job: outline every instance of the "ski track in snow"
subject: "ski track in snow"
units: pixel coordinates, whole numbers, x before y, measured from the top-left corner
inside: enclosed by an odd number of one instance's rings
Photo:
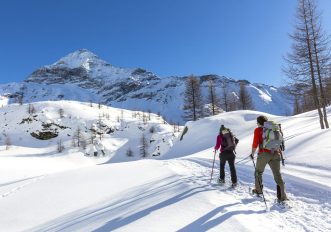
[[[17,192],[28,186],[41,180],[45,178],[46,176],[47,175],[42,175],[40,176],[34,177],[22,179],[22,180],[13,181],[8,183],[0,184],[0,190],[5,190],[0,192],[1,199],[8,197],[8,196]],[[11,187],[13,184],[16,187]],[[8,187],[10,186],[9,190],[8,191]],[[1,193],[2,192],[4,193]]]
[[[287,175],[284,175],[284,179],[289,181],[286,184],[288,196],[289,195],[291,208],[283,209],[278,206],[275,202],[276,198],[276,192],[266,187],[264,193],[267,201],[268,211],[263,214],[274,223],[279,222],[283,222],[278,225],[280,229],[288,231],[331,231],[331,220],[329,216],[331,213],[330,197],[331,198],[330,192],[315,184],[315,191],[308,191],[307,195],[304,191],[307,191],[306,183],[300,181],[295,178],[291,178]],[[214,175],[210,185],[218,189],[221,194],[226,194],[230,195],[250,209],[265,209],[264,201],[249,194],[249,186],[253,186],[253,169],[246,166],[240,165],[236,166],[238,178],[238,186],[234,189],[229,186],[231,182],[229,170],[226,170],[226,184],[222,186],[216,183],[217,178],[219,174],[219,168],[218,161],[215,161]],[[202,186],[209,182],[212,165],[212,160],[199,158],[183,158],[179,159],[165,161],[167,165],[181,175],[188,176],[192,176],[193,181],[189,184]],[[273,176],[269,173],[264,173],[264,183],[270,184],[274,184]],[[308,196],[316,198],[308,198]]]

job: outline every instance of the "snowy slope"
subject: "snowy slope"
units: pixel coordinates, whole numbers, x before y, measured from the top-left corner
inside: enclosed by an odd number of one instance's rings
[[[177,140],[173,148],[167,155],[169,158],[180,157],[201,151],[210,148],[216,141],[216,135],[218,134],[220,125],[224,124],[227,128],[228,126],[240,140],[236,149],[238,158],[242,158],[249,154],[251,150],[252,136],[254,130],[256,126],[256,118],[260,115],[265,115],[270,119],[277,121],[282,124],[282,128],[285,136],[286,146],[285,154],[288,164],[294,165],[295,164],[318,168],[324,168],[331,169],[331,157],[326,155],[331,147],[323,138],[330,137],[330,130],[319,130],[318,120],[315,111],[309,112],[294,116],[276,116],[261,112],[253,111],[235,111],[221,114],[194,122],[187,122],[188,131],[184,136],[182,141]],[[328,108],[328,115],[331,111],[331,108]],[[318,148],[318,152],[314,151]]]
[[[21,106],[17,104],[12,104],[0,109],[1,120],[0,123],[0,140],[3,145],[8,137],[12,148],[5,152],[11,153],[11,150],[21,150],[34,152],[39,148],[41,148],[39,152],[45,156],[52,156],[57,154],[57,144],[61,140],[65,148],[61,156],[69,155],[74,151],[80,152],[81,157],[88,154],[92,136],[94,142],[102,146],[105,153],[105,157],[114,162],[134,160],[139,159],[139,149],[141,136],[144,134],[148,143],[148,154],[155,155],[157,151],[162,150],[161,156],[170,148],[173,138],[179,132],[173,133],[173,126],[168,124],[160,117],[154,114],[149,114],[144,112],[124,110],[106,106],[88,103],[83,103],[71,101],[50,101],[48,102],[39,102],[31,104],[25,104]],[[72,143],[79,127],[81,131],[81,140],[86,143],[87,148],[77,148],[73,149]],[[41,134],[41,132],[51,132],[58,135],[56,137],[46,140],[41,140],[32,136],[32,133]],[[132,157],[126,157],[125,152],[128,148],[132,149],[134,154]],[[28,112],[29,107],[33,107],[35,112],[30,115]],[[60,108],[63,112],[61,117]],[[142,121],[145,116],[146,122]],[[29,156],[28,153],[22,156]],[[5,150],[5,145],[1,147]]]
[[[40,144],[34,147],[32,141],[29,147],[18,140],[17,145],[8,150],[1,146],[0,167],[0,228],[5,231],[227,231],[331,231],[331,223],[329,216],[331,212],[329,147],[330,130],[320,131],[315,111],[292,117],[267,116],[282,123],[286,139],[286,166],[282,168],[292,208],[287,210],[281,209],[274,204],[275,194],[275,185],[268,167],[264,175],[265,193],[269,210],[265,210],[264,203],[248,194],[248,187],[253,183],[253,168],[250,160],[236,165],[240,184],[235,190],[229,188],[229,174],[227,173],[226,186],[216,185],[217,170],[211,185],[209,181],[215,140],[220,123],[231,128],[240,140],[237,152],[238,162],[249,154],[253,129],[256,125],[255,118],[262,113],[253,111],[241,111],[222,114],[187,124],[189,128],[182,141],[174,141],[174,145],[169,152],[157,160],[143,159],[131,162],[112,163],[102,159],[80,156],[81,152],[69,152],[64,155],[55,154],[51,155],[45,153],[51,146]],[[49,107],[56,108],[56,104],[66,106],[64,111],[76,118],[75,113],[82,119],[88,121],[95,117],[98,113],[88,111],[89,106],[80,103],[64,102],[52,103],[39,103],[37,109],[48,109],[44,116],[55,118]],[[137,132],[134,128],[123,137],[135,137]],[[0,110],[9,114],[15,105]],[[169,129],[163,128],[159,133],[170,133]],[[129,116],[127,121],[136,121]],[[76,160],[70,159],[76,153]],[[2,118],[1,125],[5,125]],[[117,136],[121,135],[119,130]]]

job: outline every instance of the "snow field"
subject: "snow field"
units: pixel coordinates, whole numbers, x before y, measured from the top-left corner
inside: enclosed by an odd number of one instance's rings
[[[253,185],[253,167],[250,160],[244,160],[236,165],[239,184],[235,189],[230,188],[229,171],[226,172],[226,183],[223,187],[216,183],[219,170],[217,155],[212,183],[209,183],[213,158],[213,150],[220,125],[223,124],[231,129],[240,140],[237,150],[237,162],[247,157],[250,151],[253,131],[256,126],[256,117],[264,113],[252,111],[241,111],[225,113],[193,122],[187,123],[188,130],[181,142],[177,133],[173,138],[173,127],[164,123],[154,115],[147,125],[140,123],[138,118],[132,118],[132,111],[124,111],[124,124],[117,123],[117,118],[121,111],[113,108],[108,108],[111,118],[107,123],[118,128],[115,133],[105,136],[102,144],[109,150],[105,157],[85,157],[84,151],[67,147],[62,154],[56,153],[56,140],[44,141],[37,141],[24,131],[30,128],[35,129],[40,125],[36,122],[17,126],[26,110],[16,105],[11,105],[0,110],[1,117],[0,126],[2,130],[6,128],[16,128],[5,132],[13,135],[12,144],[9,150],[5,150],[5,146],[0,146],[0,226],[5,231],[191,231],[302,231],[331,231],[331,223],[329,216],[331,212],[329,145],[330,130],[319,131],[315,111],[292,117],[281,117],[266,114],[271,119],[281,122],[286,137],[286,166],[281,168],[292,208],[286,210],[278,207],[273,201],[276,197],[275,184],[270,170],[267,166],[263,177],[264,190],[267,201],[268,211],[261,199],[249,195],[248,188]],[[96,105],[92,110],[88,103],[62,102],[43,102],[35,104],[40,120],[57,122],[67,126],[88,125],[96,122],[99,112]],[[158,132],[149,137],[155,142],[148,152],[153,153],[158,144],[163,154],[155,159],[124,156],[128,147],[137,147],[141,132],[148,131],[153,124]],[[66,134],[73,131],[66,129],[59,133],[68,147],[70,142]],[[64,107],[65,117],[59,120],[57,110]],[[20,135],[21,139],[13,138]]]

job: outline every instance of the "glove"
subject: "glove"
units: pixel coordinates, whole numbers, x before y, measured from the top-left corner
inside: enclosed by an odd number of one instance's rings
[[[253,160],[254,159],[254,155],[252,154],[250,154],[250,158]]]

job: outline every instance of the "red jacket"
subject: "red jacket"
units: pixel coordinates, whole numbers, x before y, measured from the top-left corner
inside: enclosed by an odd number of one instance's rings
[[[218,134],[216,144],[214,148],[216,150],[218,150],[222,145],[222,137],[223,136],[219,135]],[[220,150],[220,152],[223,152],[223,150]]]
[[[259,149],[258,153],[266,152],[270,153],[271,152],[270,150],[261,148],[263,143],[263,137],[262,139],[263,132],[263,128],[261,127],[257,127],[254,131],[254,135],[252,147],[255,149],[259,147]]]

